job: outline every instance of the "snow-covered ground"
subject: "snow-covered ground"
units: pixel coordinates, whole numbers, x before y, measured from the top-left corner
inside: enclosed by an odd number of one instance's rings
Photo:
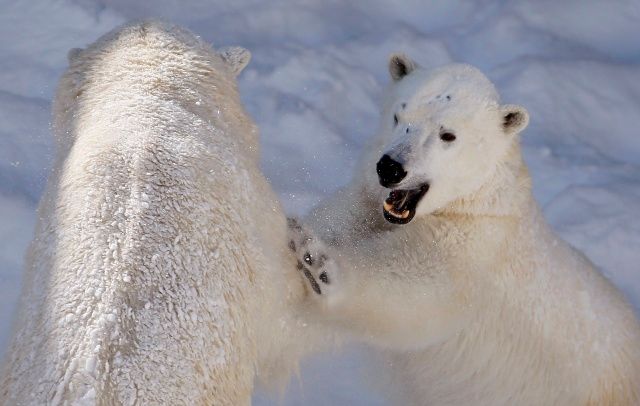
[[[377,127],[379,100],[387,80],[386,59],[392,51],[404,51],[426,67],[454,61],[471,63],[483,69],[495,82],[507,101],[528,107],[532,123],[523,136],[525,154],[534,179],[535,193],[551,223],[564,238],[582,250],[640,307],[640,1],[554,0],[517,1],[489,0],[324,1],[318,0],[153,1],[111,0],[0,0],[0,239],[0,356],[6,345],[20,283],[22,261],[35,221],[35,207],[44,185],[52,153],[52,144],[48,129],[50,103],[58,77],[65,67],[67,49],[86,45],[111,28],[131,18],[158,16],[187,26],[215,45],[243,45],[253,52],[253,60],[240,79],[243,99],[261,129],[264,169],[290,212],[300,214],[349,179],[357,156]],[[351,348],[339,354],[319,357],[304,364],[300,383],[294,383],[286,395],[284,404],[336,405],[383,404],[382,398],[366,384],[369,369],[365,351]],[[275,404],[258,394],[256,404]]]

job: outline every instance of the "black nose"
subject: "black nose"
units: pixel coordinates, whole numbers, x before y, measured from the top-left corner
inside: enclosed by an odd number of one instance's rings
[[[384,187],[389,187],[398,183],[407,176],[407,172],[403,168],[402,164],[394,160],[388,155],[384,154],[378,162],[376,168],[379,179],[380,184]]]

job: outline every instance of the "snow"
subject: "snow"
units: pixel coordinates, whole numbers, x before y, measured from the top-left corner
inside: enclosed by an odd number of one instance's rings
[[[289,1],[238,0],[233,2],[159,0],[154,2],[122,0],[0,0],[0,219],[0,355],[6,345],[20,285],[21,264],[36,218],[35,210],[54,151],[48,128],[50,101],[70,47],[83,47],[111,28],[131,18],[158,16],[183,24],[217,46],[240,45],[252,50],[252,62],[239,79],[244,102],[261,129],[263,168],[291,214],[303,213],[350,178],[357,156],[377,127],[381,92],[388,81],[386,59],[391,52],[403,51],[427,67],[454,61],[471,63],[481,68],[495,82],[505,101],[524,105],[531,113],[531,124],[523,136],[524,153],[534,179],[534,191],[552,225],[562,237],[585,252],[628,296],[637,309],[640,305],[640,52],[640,3],[635,0],[608,2],[594,0],[538,1],[463,0],[431,2],[412,0],[397,3],[379,0],[355,2],[309,0]],[[284,404],[382,404],[385,400],[371,388],[366,350],[350,348],[340,353],[316,357],[303,365],[300,383],[293,383],[284,398]],[[255,404],[278,404],[275,400],[258,393]]]

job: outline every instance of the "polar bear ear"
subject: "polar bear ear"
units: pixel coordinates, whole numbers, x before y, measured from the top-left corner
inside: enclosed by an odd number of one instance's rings
[[[68,63],[72,63],[81,53],[84,50],[80,48],[73,48],[69,50],[67,54]]]
[[[515,134],[524,130],[527,126],[529,122],[529,114],[525,108],[517,105],[501,105],[502,127],[506,134]]]
[[[251,53],[246,49],[241,47],[233,46],[220,49],[219,54],[236,77],[245,68],[249,62],[251,58]]]
[[[391,76],[394,81],[398,81],[416,69],[418,65],[407,56],[401,53],[397,53],[391,55],[389,59],[389,71]]]

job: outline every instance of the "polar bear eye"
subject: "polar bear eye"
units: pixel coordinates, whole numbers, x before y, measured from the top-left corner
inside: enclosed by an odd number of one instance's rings
[[[453,133],[449,132],[445,132],[441,134],[440,135],[440,139],[445,142],[451,142],[455,140],[456,138],[456,137]]]
[[[394,114],[394,125],[396,125],[400,122],[399,121],[397,114]]]

